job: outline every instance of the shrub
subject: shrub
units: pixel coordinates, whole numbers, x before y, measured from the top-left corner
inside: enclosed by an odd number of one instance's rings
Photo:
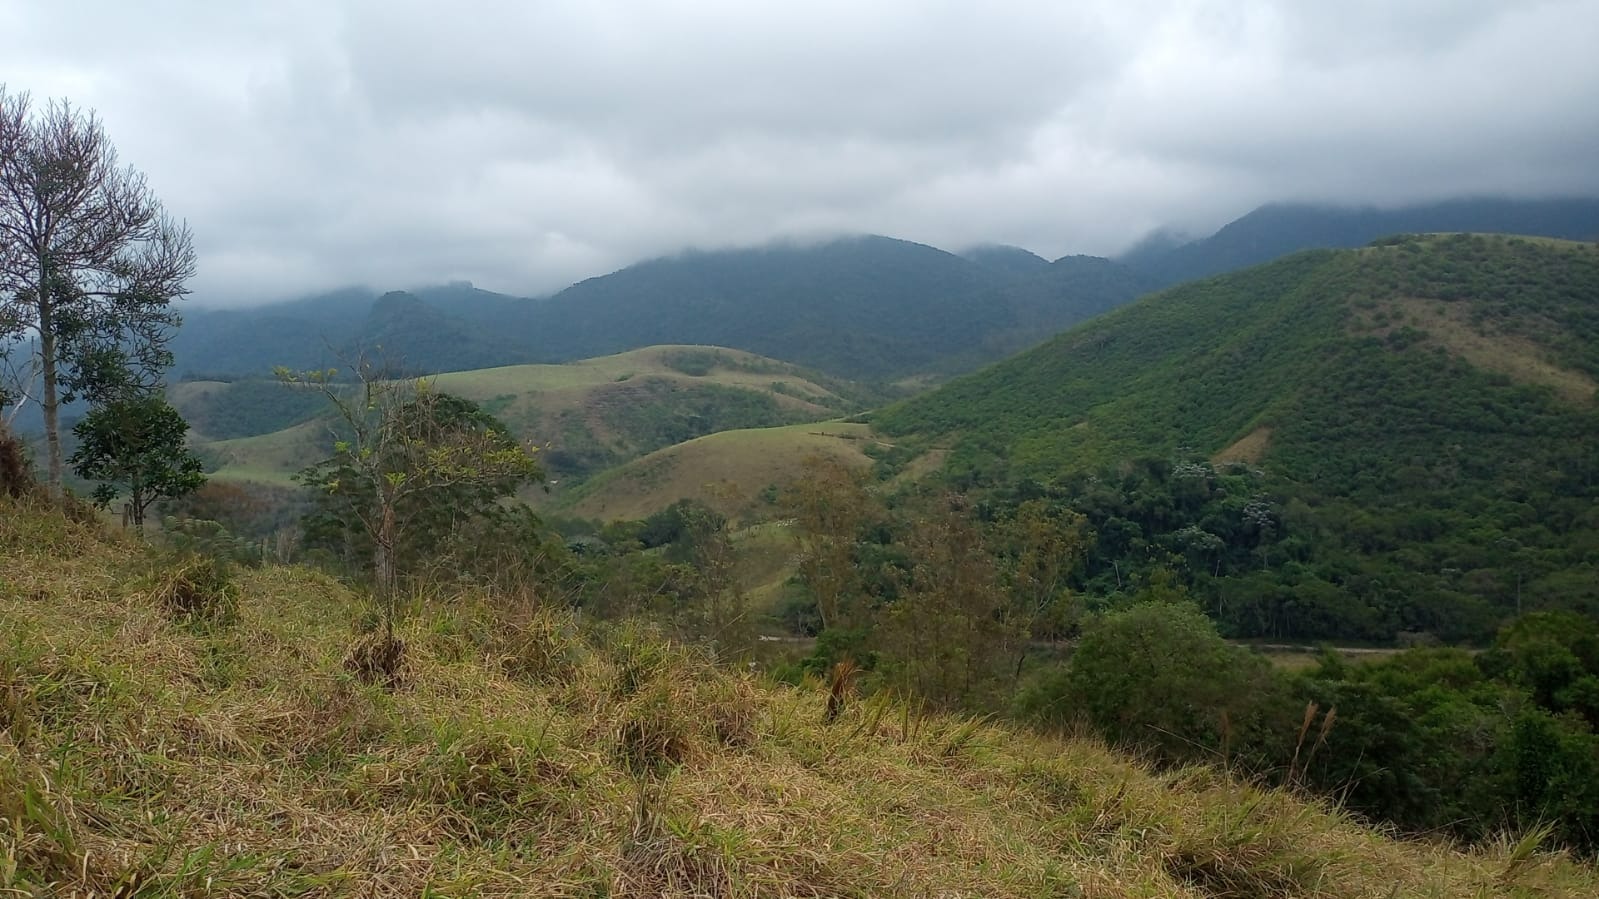
[[[1052,671],[1023,692],[1018,703],[1022,714],[1042,723],[1060,725],[1078,720],[1091,726],[1109,741],[1151,750],[1162,762],[1178,762],[1215,755],[1264,765],[1282,757],[1281,742],[1292,737],[1296,721],[1284,685],[1264,658],[1224,642],[1200,610],[1185,603],[1148,602],[1092,620],[1066,668]]]
[[[132,593],[178,622],[215,625],[231,623],[237,611],[238,589],[228,563],[221,559],[189,553],[157,557],[146,573],[133,583]]]

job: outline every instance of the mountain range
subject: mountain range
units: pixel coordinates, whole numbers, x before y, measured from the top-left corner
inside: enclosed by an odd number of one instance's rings
[[[276,364],[303,369],[332,363],[360,347],[375,348],[414,371],[433,372],[535,362],[562,362],[659,344],[711,344],[754,352],[848,378],[883,382],[928,375],[939,378],[978,368],[1157,288],[1254,264],[1305,248],[1357,246],[1386,234],[1421,231],[1509,232],[1573,239],[1599,238],[1599,200],[1461,200],[1390,210],[1281,205],[1260,208],[1203,239],[1182,244],[1157,235],[1116,260],[1072,255],[1051,262],[1018,247],[984,246],[959,254],[888,237],[862,236],[808,244],[782,243],[756,248],[690,252],[647,261],[572,286],[544,299],[515,298],[456,284],[380,294],[368,289],[347,289],[290,302],[239,309],[189,309],[173,343],[179,378],[263,374]]]

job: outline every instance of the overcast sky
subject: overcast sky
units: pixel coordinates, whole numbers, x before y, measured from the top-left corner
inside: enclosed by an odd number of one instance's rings
[[[1467,194],[1599,194],[1599,0],[1424,0],[901,2],[897,0],[658,2],[202,2],[0,0],[0,83],[97,109],[125,160],[145,172],[171,212],[190,221],[202,258],[194,298],[215,303],[275,298],[354,283],[386,288],[466,278],[493,290],[529,295],[688,246],[712,247],[842,232],[876,232],[956,249],[979,242],[1015,243],[1050,258],[1070,253],[1112,254],[1160,225],[1204,233],[1266,201],[1296,199],[1389,203]]]

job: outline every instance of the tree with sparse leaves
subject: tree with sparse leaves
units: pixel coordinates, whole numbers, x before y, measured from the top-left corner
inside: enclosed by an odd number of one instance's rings
[[[813,596],[824,629],[858,627],[862,586],[856,556],[861,530],[871,522],[877,511],[862,474],[836,459],[813,454],[803,460],[801,474],[783,491],[783,506],[794,517],[800,575]]]
[[[59,100],[36,110],[27,94],[8,93],[0,85],[0,347],[7,351],[8,403],[39,402],[45,425],[48,488],[60,494],[63,462],[59,420],[60,407],[78,396],[100,399],[155,389],[171,357],[165,345],[179,318],[168,304],[187,293],[185,284],[195,271],[195,256],[188,227],[170,220],[140,172],[119,163],[117,153],[98,118]]]
[[[127,521],[143,534],[146,511],[158,498],[183,496],[198,489],[205,481],[200,460],[184,445],[189,424],[160,394],[113,399],[94,407],[89,414],[73,427],[80,445],[69,460],[77,473],[86,479],[101,482],[92,495],[98,506],[107,507],[120,496],[127,495]]]
[[[436,391],[427,381],[389,378],[382,367],[364,358],[355,360],[354,383],[341,382],[337,370],[294,372],[278,368],[278,378],[290,388],[316,390],[326,397],[336,414],[334,455],[302,472],[297,478],[316,492],[319,521],[308,522],[308,531],[318,527],[357,542],[361,558],[370,560],[376,598],[385,633],[391,641],[403,555],[425,553],[427,542],[448,535],[460,522],[492,512],[503,499],[542,476],[531,449],[520,444],[497,420],[466,400]]]

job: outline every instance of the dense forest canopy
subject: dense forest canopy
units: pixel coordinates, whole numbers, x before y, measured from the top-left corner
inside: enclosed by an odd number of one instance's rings
[[[1102,586],[1118,569],[1172,567],[1210,598],[1225,628],[1242,636],[1387,640],[1407,630],[1451,639],[1485,639],[1505,616],[1534,607],[1599,610],[1593,539],[1599,472],[1599,249],[1585,244],[1459,235],[1398,239],[1362,250],[1310,252],[1245,272],[1171,289],[1070,331],[1023,355],[876,414],[875,427],[927,446],[950,446],[950,483],[1017,496],[1048,495],[1089,515],[1099,536],[1086,576]]]

